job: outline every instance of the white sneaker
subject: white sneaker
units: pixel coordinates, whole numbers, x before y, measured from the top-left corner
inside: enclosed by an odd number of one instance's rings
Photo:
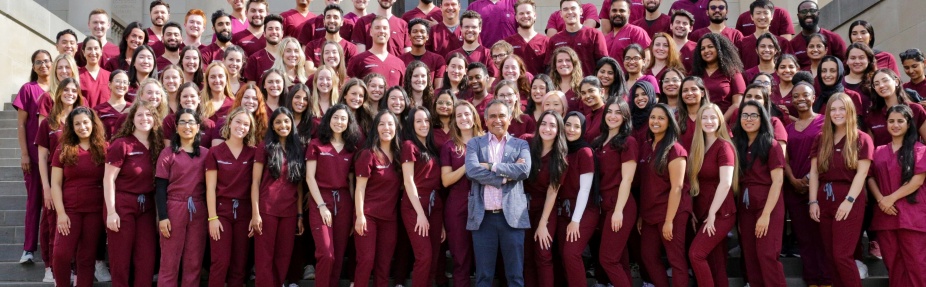
[[[19,263],[22,264],[30,264],[34,263],[34,256],[33,252],[25,251],[23,251],[23,253],[20,259]]]
[[[110,282],[112,279],[109,269],[105,261],[97,260],[95,263],[95,270],[94,275],[95,279],[99,282]]]
[[[44,278],[43,278],[42,282],[50,283],[54,283],[55,281],[52,271],[50,267],[46,267],[45,270]]]
[[[295,283],[290,283],[290,284],[286,286],[288,287],[299,287],[299,285]]]
[[[868,271],[868,267],[862,262],[858,260],[855,260],[856,265],[858,269],[860,275],[860,279],[865,279],[869,277]]]
[[[158,282],[158,274],[154,274],[152,280],[154,282]]]
[[[673,271],[672,273],[672,268],[668,268],[666,269],[667,277],[671,278],[673,277],[672,275]]]
[[[655,285],[649,282],[643,282],[643,283],[642,287],[655,287]]]
[[[76,275],[75,270],[71,270],[70,281],[72,285],[70,286],[76,286]]]
[[[316,278],[315,269],[316,268],[312,265],[306,265],[308,266],[304,267],[304,272],[302,278],[307,280]]]

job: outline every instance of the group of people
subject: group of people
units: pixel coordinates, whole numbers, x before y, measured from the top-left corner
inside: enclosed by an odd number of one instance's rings
[[[105,10],[92,10],[88,20],[90,35],[80,41],[70,29],[57,33],[57,56],[43,50],[33,52],[31,77],[16,96],[22,164],[28,195],[23,263],[31,263],[40,244],[48,281],[60,286],[91,286],[94,280],[112,280],[114,286],[163,286],[243,286],[253,273],[256,286],[280,286],[313,276],[316,286],[337,286],[343,274],[355,286],[405,284],[410,273],[412,285],[491,286],[496,272],[510,286],[586,286],[586,269],[594,269],[599,284],[631,286],[631,264],[638,265],[645,283],[661,286],[689,286],[689,269],[699,286],[727,286],[727,238],[738,238],[749,286],[786,286],[780,257],[788,228],[798,243],[804,282],[810,286],[861,286],[857,262],[863,230],[870,241],[870,254],[884,259],[892,286],[924,286],[926,279],[926,221],[925,193],[919,193],[926,178],[926,109],[926,58],[918,48],[902,52],[899,64],[890,52],[874,50],[875,28],[863,19],[851,23],[848,46],[841,36],[818,26],[820,9],[813,0],[800,3],[796,16],[801,30],[795,31],[788,12],[766,0],[755,0],[732,28],[726,26],[728,3],[724,0],[677,0],[668,15],[659,13],[660,0],[605,0],[600,7],[577,0],[562,0],[543,33],[535,31],[535,0],[477,0],[461,13],[459,0],[443,0],[439,7],[426,0],[401,17],[392,15],[394,0],[356,1],[347,15],[336,0],[327,0],[321,15],[313,15],[306,0],[276,16],[265,0],[229,0],[232,13],[189,10],[181,23],[173,22],[167,1],[150,2],[151,28],[134,21],[126,26],[118,45],[107,41],[110,18]],[[202,37],[208,23],[215,36],[208,45]],[[447,251],[452,258],[452,273],[444,274]],[[898,64],[912,81],[902,83]]]

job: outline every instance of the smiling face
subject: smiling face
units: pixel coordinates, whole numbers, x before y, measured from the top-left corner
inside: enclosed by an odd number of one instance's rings
[[[73,107],[74,103],[78,100],[79,94],[79,90],[74,83],[70,83],[65,86],[62,90],[60,97],[61,102],[69,106]]]
[[[340,11],[336,9],[332,9],[327,11],[324,15],[324,22],[326,33],[331,34],[338,33],[342,27],[343,23],[343,19]]]
[[[714,109],[706,109],[701,115],[701,125],[702,131],[708,134],[712,134],[716,133],[719,127],[723,115],[718,115]]]
[[[382,78],[376,77],[367,82],[368,91],[370,94],[370,99],[375,102],[377,102],[383,98],[385,91],[385,82]]]
[[[374,43],[377,44],[386,45],[390,37],[390,28],[388,20],[384,19],[374,20],[371,25],[370,32]]]
[[[820,76],[823,83],[829,86],[835,85],[838,77],[838,69],[836,61],[825,61],[820,66]]]
[[[283,37],[283,30],[282,23],[278,21],[271,21],[266,23],[264,27],[264,35],[267,44],[271,45],[275,45],[279,44]]]
[[[133,64],[138,72],[146,75],[151,73],[153,71],[155,63],[154,56],[149,50],[143,48],[137,55],[134,60]]]
[[[315,85],[319,92],[324,93],[331,93],[333,86],[333,81],[332,79],[333,75],[329,69],[323,69],[318,72],[316,76],[316,81]],[[281,89],[282,92],[282,86]]]
[[[580,24],[582,13],[582,9],[577,1],[562,1],[560,5],[560,15],[567,26],[576,25]]]
[[[425,67],[419,67],[412,70],[411,81],[411,87],[414,92],[423,92],[428,86],[429,82],[428,72]]]
[[[325,65],[332,67],[336,67],[340,64],[341,60],[341,55],[337,44],[331,44],[326,44],[323,49],[323,53],[322,57]]]
[[[70,34],[64,34],[56,41],[56,47],[59,53],[62,54],[66,53],[74,57],[78,47],[76,37]]]
[[[151,131],[154,125],[155,118],[154,113],[144,106],[139,106],[137,110],[133,119],[133,123],[136,131],[149,132]]]
[[[601,89],[593,85],[587,83],[582,85],[579,92],[582,100],[588,108],[596,109],[603,105],[603,100],[601,92]]]
[[[650,130],[654,135],[659,136],[664,135],[669,125],[669,121],[668,116],[664,110],[660,108],[654,108],[650,113],[648,120],[648,126]]]
[[[92,35],[100,39],[104,39],[108,31],[111,26],[108,15],[104,14],[96,14],[89,17],[88,27]]]
[[[776,56],[779,54],[779,49],[775,47],[774,42],[769,38],[764,38],[757,44],[756,51],[761,61],[774,61]]]
[[[798,8],[798,12],[797,17],[800,25],[804,30],[815,31],[819,20],[819,9],[818,5],[814,2],[810,1],[805,1],[800,4]]]
[[[496,103],[487,108],[486,112],[487,116],[486,119],[486,123],[489,132],[498,137],[504,136],[507,132],[508,128],[510,124],[510,111],[505,105]]]
[[[718,53],[717,49],[715,45],[710,38],[703,38],[700,43],[702,48],[700,54],[705,63],[715,63],[718,59]]]
[[[99,65],[100,59],[101,61],[102,52],[99,41],[86,41],[86,45],[84,45],[83,53],[85,58],[89,64]]]
[[[596,75],[601,82],[602,86],[606,87],[610,87],[614,82],[615,72],[611,65],[606,64],[601,66],[601,68],[597,71]]]
[[[387,100],[387,106],[390,111],[394,114],[398,115],[402,113],[406,108],[407,104],[405,100],[405,97],[400,90],[392,90],[389,94]]]
[[[756,107],[751,105],[747,105],[741,110],[740,115],[740,124],[744,131],[748,134],[754,134],[758,132],[760,128],[760,116],[759,111]]]
[[[197,50],[190,49],[186,51],[182,57],[181,64],[183,69],[185,73],[189,73],[190,74],[194,73],[201,68],[201,63],[199,54]]]
[[[169,11],[166,5],[158,5],[151,8],[149,12],[149,17],[153,26],[160,27],[166,24],[169,20]]]
[[[481,95],[485,90],[485,83],[487,76],[482,68],[476,68],[468,71],[467,73],[469,81],[469,85],[471,90],[474,94]]]
[[[423,47],[427,42],[429,38],[427,29],[424,24],[419,24],[412,26],[409,32],[409,36],[411,43],[414,47]]]
[[[668,71],[664,76],[662,82],[662,90],[663,94],[670,96],[678,96],[681,82],[681,77],[677,72],[673,71]]]
[[[773,17],[772,11],[771,11],[765,7],[757,7],[751,12],[751,17],[757,28],[763,30],[767,29],[771,24]]]
[[[528,29],[532,28],[536,21],[536,16],[535,7],[530,4],[521,4],[516,7],[516,19],[519,27],[523,29]]]
[[[875,74],[872,80],[872,85],[880,97],[885,98],[893,97],[895,94],[895,92],[899,85],[897,79],[886,73],[880,72]]]
[[[292,120],[284,114],[280,113],[273,121],[273,129],[277,136],[281,137],[285,137],[289,136],[292,130]]]
[[[681,16],[673,17],[672,22],[670,25],[670,29],[674,38],[679,39],[687,39],[688,35],[692,30],[692,25],[691,21],[687,17]]]
[[[900,138],[904,137],[910,127],[910,126],[905,117],[901,113],[897,112],[892,112],[888,114],[887,123],[887,129],[891,136],[896,138],[900,137]]]
[[[551,110],[561,115],[565,115],[566,107],[562,97],[555,93],[549,93],[544,97],[542,106],[544,111]]]
[[[189,113],[184,113],[186,114],[182,114],[177,122],[177,127],[176,131],[179,136],[181,140],[193,140],[199,132],[200,127],[193,115]]]
[[[520,106],[519,96],[515,90],[509,85],[505,85],[498,88],[496,92],[495,99],[497,99],[506,102],[510,106],[514,107],[515,106]]]
[[[520,70],[520,66],[515,58],[509,57],[504,60],[502,67],[502,77],[506,80],[517,81],[521,76]]]
[[[541,80],[534,80],[531,86],[531,99],[538,105],[542,105],[542,102],[547,92],[547,87],[545,82]]]
[[[129,49],[132,50],[136,49],[140,46],[144,44],[145,32],[140,28],[136,28],[131,30],[131,31],[127,36],[125,40]]]
[[[685,81],[682,85],[682,100],[686,105],[690,106],[699,105],[703,97],[703,92],[698,86],[695,81]]]
[[[248,89],[243,93],[241,101],[241,106],[245,108],[248,112],[253,113],[257,111],[259,107],[259,104],[257,95],[256,90],[252,89]]]
[[[59,58],[55,66],[55,74],[58,80],[62,81],[67,78],[71,78],[74,77],[72,68],[71,67],[67,60],[63,58]]]
[[[460,105],[455,108],[455,123],[458,129],[462,131],[467,131],[471,130],[474,126],[474,118],[475,112],[466,105]]]
[[[300,114],[305,112],[308,107],[308,95],[305,91],[300,89],[293,96],[291,103],[292,108],[294,113]]]
[[[561,53],[556,54],[555,61],[556,71],[561,75],[559,76],[567,77],[571,76],[571,74],[574,68],[574,65],[571,58],[569,54],[564,52],[559,52]]]
[[[628,22],[630,16],[631,10],[627,2],[623,1],[614,1],[611,5],[609,12],[609,16],[612,26],[616,28],[621,28],[625,26]]]
[[[633,103],[637,108],[641,109],[645,109],[648,104],[649,104],[649,96],[644,89],[640,88],[637,88],[633,94]]]
[[[386,143],[392,141],[396,135],[396,120],[394,116],[387,113],[383,113],[379,119],[379,123],[376,128],[377,129],[377,133],[381,142]]]
[[[798,68],[797,64],[792,60],[787,58],[783,58],[778,66],[776,71],[778,75],[780,80],[784,82],[791,82],[794,75],[798,72]]]
[[[346,91],[345,95],[343,95],[346,105],[353,110],[359,109],[363,105],[364,99],[364,90],[360,85],[355,85]]]
[[[461,58],[453,58],[448,62],[447,69],[447,74],[451,81],[452,82],[460,82],[466,76],[465,67],[465,60]]]
[[[123,96],[127,93],[129,86],[129,80],[128,76],[124,73],[120,73],[115,75],[110,83],[110,89],[112,93]]]
[[[72,119],[72,128],[74,132],[80,140],[85,140],[89,139],[92,133],[93,127],[93,123],[90,117],[86,114],[76,114]]]
[[[652,47],[653,55],[655,59],[661,61],[665,61],[669,58],[670,48],[667,37],[658,37],[653,40]]]
[[[832,102],[827,113],[830,117],[833,124],[837,126],[844,126],[847,121],[847,117],[846,119],[848,113],[847,108],[844,102],[839,100],[837,100]]]
[[[621,111],[620,104],[615,103],[608,106],[605,112],[605,123],[608,127],[609,130],[614,130],[619,129],[625,120]]]
[[[461,22],[461,27],[463,35],[463,39],[466,44],[471,44],[476,42],[479,38],[481,31],[481,23],[479,19],[468,18],[464,18]]]
[[[759,88],[752,88],[754,89],[749,89],[744,95],[744,101],[750,101],[748,100],[756,101],[760,103],[764,106],[766,104],[766,100],[768,100]]]
[[[847,59],[846,63],[849,68],[850,72],[854,74],[863,74],[869,63],[867,56],[861,49],[857,49],[852,49],[848,52]]]
[[[233,76],[237,76],[239,73],[243,65],[243,55],[238,52],[229,52],[226,56],[223,62],[228,69],[229,73]]]
[[[550,114],[546,114],[541,120],[538,124],[538,129],[540,137],[545,141],[551,141],[555,140],[558,134],[559,130],[557,123],[556,117]]]
[[[231,137],[239,139],[242,139],[247,136],[251,125],[251,122],[248,114],[240,113],[231,120],[230,127],[229,129]]]
[[[723,23],[726,19],[727,12],[728,12],[725,1],[710,1],[708,6],[707,13],[709,17],[711,22],[716,24]]]
[[[161,101],[164,96],[161,87],[155,83],[149,83],[142,88],[143,92],[138,97],[142,99],[151,103],[155,106],[158,106],[161,102]]]
[[[633,49],[629,49],[625,51],[624,62],[623,61],[625,71],[629,74],[635,74],[642,73],[642,70],[645,64],[644,56],[638,51]]]
[[[299,46],[298,42],[294,41],[290,41],[284,46],[283,53],[283,57],[284,63],[288,69],[292,69],[296,67],[299,62],[299,57],[303,54]]]
[[[430,117],[428,115],[424,110],[419,110],[415,112],[413,129],[416,135],[421,139],[425,139],[428,135],[431,129]]]
[[[224,69],[220,66],[214,66],[208,70],[208,75],[207,80],[211,90],[215,92],[224,91],[226,87],[227,82],[227,78]]]
[[[344,132],[347,128],[349,124],[349,115],[347,111],[343,109],[339,109],[332,114],[330,121],[329,126],[334,134],[340,134]]]
[[[579,140],[582,136],[582,124],[578,116],[569,116],[564,122],[564,130],[567,140],[571,142]]]
[[[190,86],[181,91],[180,96],[180,106],[185,109],[189,109],[196,110],[200,103],[200,97],[197,91],[194,86]]]
[[[177,92],[177,90],[182,83],[183,79],[179,71],[175,69],[167,69],[161,72],[161,81],[162,85],[167,92],[172,94]]]
[[[189,15],[185,21],[184,26],[187,36],[192,38],[197,39],[202,36],[204,29],[204,25],[205,21],[203,17],[199,15]]]
[[[435,111],[438,116],[443,117],[449,117],[453,112],[453,100],[449,93],[442,93],[437,97],[435,104]]]
[[[907,59],[902,62],[903,69],[907,76],[914,80],[921,80],[924,76],[924,61],[917,61],[914,59]]]
[[[262,27],[264,24],[264,19],[267,15],[267,6],[263,3],[256,2],[248,5],[247,9],[246,16],[251,27]]]
[[[815,97],[813,89],[805,85],[797,85],[792,91],[792,106],[799,112],[805,112],[810,110],[813,104]]]

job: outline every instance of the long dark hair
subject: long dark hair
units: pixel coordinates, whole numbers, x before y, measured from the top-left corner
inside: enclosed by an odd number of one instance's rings
[[[656,104],[650,112],[650,114],[657,109],[661,110],[666,114],[668,125],[663,138],[656,146],[654,152],[655,157],[652,164],[657,174],[661,176],[665,174],[668,164],[668,153],[674,146],[678,139],[679,133],[677,121],[672,115],[667,104],[661,104]],[[651,140],[655,140],[655,136],[651,129],[647,129],[647,137]]]
[[[657,96],[658,103],[664,103],[668,104],[668,97],[665,93],[665,80],[667,76],[670,72],[674,72],[678,75],[680,80],[685,79],[686,75],[684,71],[677,68],[672,67],[668,67],[663,70],[662,74],[658,80],[659,82],[659,89],[660,91]],[[678,95],[676,95],[677,100],[681,100],[682,88],[681,81],[679,82]],[[677,103],[676,105],[677,107],[685,103]]]
[[[871,82],[873,83],[874,77],[879,74],[884,74],[890,77],[895,81],[896,85],[894,88],[894,95],[897,100],[899,105],[905,105],[911,102],[910,98],[903,87],[900,79],[892,70],[888,69],[878,69],[872,76]],[[886,108],[886,104],[885,99],[878,94],[871,94],[871,111],[879,111]],[[873,92],[875,87],[872,87]]]
[[[191,46],[185,46],[180,52],[180,62],[182,66],[183,59],[187,51],[194,51],[199,59],[199,64],[197,70],[194,72],[192,82],[198,85],[205,85],[204,78],[203,65],[204,61],[203,56],[201,52],[197,47]],[[181,73],[183,70],[181,66]],[[183,76],[183,74],[180,75]]]
[[[604,116],[602,116],[600,127],[599,126],[600,135],[593,140],[591,144],[595,149],[603,148],[607,143],[613,150],[622,151],[626,149],[625,144],[627,139],[632,133],[633,127],[629,105],[620,97],[614,97],[608,99],[604,106]],[[622,116],[623,120],[618,130],[618,134],[613,137],[609,142],[608,139],[610,129],[607,124],[606,120],[607,114],[612,105],[618,105],[618,111]]]
[[[432,72],[430,68],[421,61],[413,60],[406,68],[403,86],[407,93],[412,93],[412,76],[415,69],[421,68],[425,68],[425,75],[428,75]],[[433,85],[431,77],[429,76],[425,87],[422,93],[422,103],[415,103],[413,98],[410,97],[411,102],[406,104],[410,106],[415,106],[430,107],[434,101],[434,96]],[[342,92],[342,97],[344,96]]]
[[[732,78],[743,71],[743,65],[738,55],[738,51],[731,41],[724,36],[714,33],[707,33],[699,39],[693,55],[694,61],[692,69],[692,75],[705,76],[707,75],[706,69],[708,64],[701,56],[702,44],[705,39],[709,40],[714,44],[717,51],[717,60],[719,65],[719,69],[727,78]]]
[[[286,180],[292,183],[300,183],[304,178],[305,165],[304,148],[300,141],[298,129],[293,128],[290,134],[284,138],[284,142],[280,142],[280,137],[272,126],[272,124],[278,116],[283,115],[289,118],[290,122],[294,122],[294,117],[290,110],[284,107],[280,107],[275,110],[271,117],[271,128],[268,128],[264,139],[264,145],[266,156],[266,163],[273,178],[278,179],[282,176],[285,176]],[[287,175],[282,175],[282,171],[284,160],[287,168]]]
[[[139,54],[144,51],[148,51],[152,56],[153,65],[152,66],[152,70],[147,77],[153,79],[158,79],[158,70],[156,62],[156,55],[151,47],[147,45],[140,45],[134,52],[132,59],[132,63],[129,67],[128,71],[129,81],[130,86],[134,86],[140,88],[138,85],[140,84],[137,75],[137,71],[135,67],[135,64]]]
[[[299,130],[300,136],[304,143],[308,144],[313,132],[316,128],[315,121],[318,115],[316,115],[312,107],[317,106],[317,99],[313,97],[311,90],[306,85],[301,83],[297,83],[290,87],[281,100],[280,107],[285,107],[291,111],[294,111],[292,104],[295,96],[300,91],[304,92],[307,99],[307,103],[305,111],[302,112],[299,123],[294,123],[295,129]]]
[[[429,122],[432,118],[431,114],[427,108],[421,106],[417,106],[410,109],[404,120],[403,136],[405,140],[411,141],[419,151],[418,157],[423,161],[429,161],[432,157],[436,156],[440,149],[434,145],[433,136],[433,129],[430,129],[430,123],[428,133],[425,137],[425,142],[420,141],[414,127],[416,114],[419,112],[424,112],[427,120],[428,118]]]
[[[358,78],[350,78],[341,86],[339,103],[346,105],[346,97],[351,88],[358,87],[362,89],[363,97],[363,102],[360,107],[350,113],[353,113],[359,127],[365,130],[372,120],[373,113],[370,108],[369,101],[371,101],[369,91],[365,82]]]
[[[586,117],[580,111],[569,111],[564,119],[564,122],[574,117],[579,120],[580,128],[580,133],[578,139],[570,142],[567,137],[567,147],[570,155],[579,151],[584,148],[588,148],[591,153],[592,147],[585,139],[585,134],[587,127]],[[600,180],[601,174],[597,172],[599,169],[599,163],[596,157],[592,156],[594,169],[592,186],[590,187],[589,198],[589,202],[599,205],[601,201],[600,194]]]
[[[65,121],[65,125],[62,129],[62,134],[59,140],[59,146],[60,150],[59,161],[65,166],[76,166],[78,159],[78,152],[80,139],[74,130],[74,118],[78,115],[85,115],[92,121],[92,129],[89,137],[90,147],[89,151],[91,154],[92,162],[97,165],[101,165],[105,162],[106,152],[108,148],[108,144],[105,139],[106,135],[104,126],[94,111],[88,107],[78,106],[70,112]]]
[[[770,89],[762,84],[756,83],[752,83],[746,86],[745,92],[747,92],[753,89],[757,89],[760,93],[762,97],[763,101],[760,105],[768,112],[770,117],[783,117],[783,112],[779,110],[777,105],[772,105],[772,99],[769,98],[771,94]],[[805,82],[801,82],[796,84],[793,86],[802,85],[809,85],[812,90],[813,86]],[[744,97],[745,100],[745,94]]]
[[[780,44],[776,36],[768,32],[766,32],[759,36],[756,41],[756,50],[758,49],[758,45],[763,40],[767,39],[771,41],[777,53],[773,56],[772,62],[778,62],[783,52],[781,48]],[[799,62],[795,61],[795,65]],[[777,69],[777,63],[776,65],[776,71]]]
[[[690,81],[694,82],[697,88],[701,91],[702,95],[699,108],[704,106],[706,104],[711,103],[709,95],[702,78],[695,76],[688,76],[682,80],[679,86],[679,91],[677,109],[678,125],[680,133],[685,134],[688,128],[687,121],[684,117],[687,117],[689,113],[687,105],[684,102],[682,94],[685,83]]]
[[[768,113],[761,103],[751,100],[741,103],[739,109],[740,113],[737,117],[733,129],[733,141],[740,167],[739,174],[742,175],[749,169],[757,159],[764,163],[768,163],[769,152],[772,148],[772,143],[774,140],[772,127]],[[742,112],[746,106],[753,106],[758,110],[760,124],[758,132],[751,146],[750,147],[748,134],[742,127]],[[747,155],[751,153],[752,157],[750,160]]]
[[[442,89],[451,89],[452,87],[449,76],[449,72],[447,71],[446,66],[449,66],[451,60],[457,58],[463,59],[464,65],[464,71],[469,63],[468,58],[459,52],[451,53],[446,59],[445,66],[443,77]],[[465,91],[468,87],[466,71],[464,74],[459,84],[458,90]]]
[[[340,110],[346,111],[348,116],[348,124],[344,132],[341,133],[341,137],[344,142],[344,147],[349,152],[354,152],[359,147],[360,137],[360,129],[354,116],[349,107],[343,104],[336,104],[328,109],[322,119],[317,131],[317,137],[322,144],[329,144],[334,136],[334,132],[330,127],[330,123],[334,113]]]
[[[915,122],[912,113],[912,109],[906,105],[895,105],[887,109],[887,116],[889,117],[891,113],[900,113],[904,118],[908,127],[907,131],[904,135],[902,145],[897,152],[897,160],[900,165],[901,171],[901,185],[904,185],[911,180],[915,173],[914,168],[916,161],[915,145],[919,139],[918,130],[914,124]],[[908,203],[917,203],[916,197],[919,188],[911,194],[906,197]]]
[[[181,116],[185,114],[189,114],[193,116],[197,126],[201,128],[202,120],[200,113],[191,109],[184,108],[180,108],[175,114],[175,123],[177,123],[177,128],[175,132],[171,137],[171,148],[173,153],[176,154],[182,151],[181,140],[179,135],[180,121]],[[193,152],[191,153],[191,157],[196,157],[200,155],[199,148],[201,140],[201,132],[197,132],[194,136],[193,143]]]
[[[377,129],[383,116],[392,117],[396,125],[396,134],[390,142],[390,149],[393,155],[392,162],[394,170],[399,170],[399,160],[398,160],[401,150],[401,145],[400,145],[398,132],[399,120],[397,116],[387,109],[380,109],[374,118],[364,145],[364,148],[372,151],[375,157],[383,159],[379,156],[385,154],[380,145],[380,137]]]
[[[35,68],[34,64],[33,64],[40,53],[46,55],[49,59],[50,62],[53,59],[48,51],[43,49],[39,49],[34,52],[31,57],[30,66],[30,82],[36,82],[38,79],[38,75],[36,71],[35,73]],[[54,73],[54,67],[51,67],[50,71],[48,72],[53,73]]]
[[[548,168],[550,185],[554,187],[558,187],[562,184],[561,179],[566,172],[568,165],[566,158],[568,151],[563,118],[557,113],[551,110],[547,110],[542,113],[538,122],[534,135],[529,144],[530,151],[532,149],[531,158],[532,162],[537,163],[531,165],[531,170],[529,178],[536,181],[537,176],[542,168],[542,160],[543,140],[540,135],[541,121],[548,115],[555,117],[557,128],[557,135],[553,142],[553,145],[549,155],[550,159]]]
[[[148,34],[145,30],[140,22],[135,21],[128,24],[123,31],[121,36],[121,40],[118,46],[119,50],[119,54],[116,58],[119,67],[127,67],[129,64],[125,60],[126,55],[128,48],[128,43],[127,39],[131,34],[134,29],[140,29],[144,35],[144,39],[141,45],[147,45],[148,41],[149,41]],[[156,60],[158,56],[152,52],[153,59]],[[134,62],[134,53],[133,55],[133,64]]]
[[[862,20],[856,20],[851,23],[848,30],[849,34],[847,39],[852,39],[852,30],[857,26],[862,26],[866,29],[870,36],[868,43],[864,43],[873,49],[875,41],[875,32],[873,27],[868,21]]]
[[[388,103],[389,95],[394,91],[399,91],[405,103],[405,107],[399,115],[395,115],[399,118],[405,118],[409,112],[412,107],[411,104],[411,100],[409,97],[407,92],[400,86],[394,86],[387,89],[386,90],[383,95],[379,102],[379,110],[389,110]],[[400,127],[402,126],[400,121],[396,121],[397,126]],[[375,128],[376,124],[372,124],[371,128]]]
[[[551,78],[546,74],[537,74],[531,82],[531,88],[532,90],[533,83],[537,81],[543,81],[546,87],[545,95],[554,89],[553,83]],[[543,108],[538,106],[534,101],[532,95],[528,100],[527,106],[524,112],[526,114],[533,115],[537,108]]]
[[[862,96],[876,97],[876,92],[871,87],[871,81],[875,71],[877,70],[877,65],[875,55],[872,49],[868,45],[860,43],[852,43],[847,47],[845,56],[848,60],[850,50],[851,51],[855,49],[861,50],[865,54],[868,64],[862,74],[862,79],[859,86],[865,95]],[[846,67],[848,72],[849,70],[851,74],[851,70]]]
[[[603,57],[596,62],[596,69],[595,67],[596,74],[603,66],[608,65],[614,72],[614,79],[612,84],[608,88],[608,92],[605,98],[617,97],[623,95],[627,93],[626,88],[625,76],[623,71],[616,59],[609,57]]]

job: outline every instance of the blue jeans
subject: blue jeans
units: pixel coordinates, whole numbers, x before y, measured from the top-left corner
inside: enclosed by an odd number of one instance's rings
[[[491,287],[495,273],[496,267],[497,253],[501,247],[507,283],[508,287],[520,287],[524,286],[523,270],[524,242],[525,230],[513,228],[507,222],[503,213],[491,213],[487,212],[478,230],[472,231],[475,263],[475,287]]]

